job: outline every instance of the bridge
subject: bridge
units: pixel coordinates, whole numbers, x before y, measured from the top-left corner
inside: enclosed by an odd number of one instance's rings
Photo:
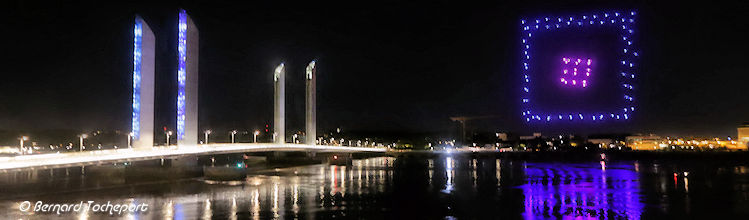
[[[25,170],[62,168],[87,166],[161,159],[169,159],[192,156],[239,153],[264,152],[322,152],[353,153],[360,152],[383,153],[387,151],[387,148],[377,147],[351,147],[318,145],[296,144],[250,143],[238,143],[234,144],[222,143],[217,144],[212,144],[179,146],[144,148],[135,148],[104,150],[89,151],[70,153],[42,154],[0,158],[0,172],[7,172]]]
[[[156,147],[154,141],[156,136],[154,120],[155,116],[155,100],[154,95],[156,87],[155,78],[155,44],[156,36],[145,21],[139,16],[135,17],[133,31],[132,114],[130,132],[127,136],[128,147],[124,149],[102,150],[62,153],[22,155],[12,157],[0,158],[0,172],[7,172],[21,170],[49,169],[112,164],[151,160],[168,159],[179,161],[186,158],[209,155],[261,152],[281,152],[276,155],[284,155],[284,152],[316,152],[329,153],[386,152],[388,148],[378,147],[358,147],[328,146],[318,139],[316,123],[316,61],[312,60],[298,77],[304,77],[306,90],[305,105],[305,113],[306,125],[302,144],[291,144],[286,142],[285,117],[285,88],[286,68],[284,63],[280,63],[273,71],[274,101],[273,105],[274,113],[272,143],[235,143],[232,132],[232,144],[208,143],[209,130],[204,130],[205,138],[200,142],[198,119],[198,47],[198,29],[184,10],[180,10],[178,16],[177,64],[176,119],[176,145],[169,145],[172,131],[164,130],[167,147]],[[19,148],[21,154],[28,153],[24,145],[25,135],[21,140]],[[84,144],[85,135],[80,135],[79,149],[85,149]]]

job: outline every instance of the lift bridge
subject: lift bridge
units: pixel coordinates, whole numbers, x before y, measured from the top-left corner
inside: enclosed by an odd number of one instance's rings
[[[306,136],[311,138],[306,138],[303,144],[290,144],[285,141],[285,66],[282,62],[273,70],[274,101],[273,143],[198,144],[198,29],[184,10],[178,12],[177,67],[177,92],[176,112],[177,144],[163,147],[154,147],[154,135],[155,45],[156,37],[145,21],[139,16],[135,16],[133,34],[132,119],[131,130],[128,140],[132,143],[130,148],[120,149],[34,155],[23,155],[12,157],[0,158],[0,172],[30,169],[51,169],[93,165],[122,163],[160,159],[179,160],[179,158],[193,158],[206,155],[261,152],[302,152],[313,153],[320,152],[353,153],[387,152],[385,147],[352,147],[316,145],[316,61],[311,61],[306,68],[304,74],[306,85],[305,113],[306,119]]]

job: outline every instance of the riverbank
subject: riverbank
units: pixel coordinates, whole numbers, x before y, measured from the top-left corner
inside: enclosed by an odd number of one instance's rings
[[[625,151],[609,150],[597,151],[540,151],[536,152],[526,151],[510,151],[506,152],[490,151],[400,151],[388,152],[388,155],[398,158],[434,158],[449,155],[471,157],[492,157],[500,159],[508,159],[540,161],[554,161],[558,160],[565,161],[572,161],[609,160],[684,160],[707,161],[749,161],[749,152],[707,152],[685,151]]]

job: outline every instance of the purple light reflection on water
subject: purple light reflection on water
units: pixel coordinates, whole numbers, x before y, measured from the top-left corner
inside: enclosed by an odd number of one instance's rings
[[[551,217],[572,218],[590,218],[639,219],[644,209],[644,205],[640,198],[639,178],[633,165],[619,164],[570,164],[548,163],[528,163],[525,169],[527,183],[518,187],[523,190],[525,211],[523,217],[527,219],[542,219]]]

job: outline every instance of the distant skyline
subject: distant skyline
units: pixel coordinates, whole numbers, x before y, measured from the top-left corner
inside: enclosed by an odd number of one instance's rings
[[[71,129],[85,131],[97,129],[128,130],[130,126],[132,59],[132,27],[136,13],[149,23],[156,36],[156,129],[167,126],[174,131],[175,119],[177,11],[183,7],[200,29],[199,125],[202,130],[260,129],[273,121],[272,69],[282,61],[287,65],[287,131],[304,130],[304,69],[309,61],[317,59],[318,129],[322,131],[340,127],[346,130],[417,133],[445,133],[455,129],[449,117],[493,115],[497,117],[471,123],[472,128],[488,131],[563,133],[631,132],[670,135],[736,136],[736,127],[749,120],[749,101],[747,87],[749,80],[749,43],[744,35],[749,32],[749,21],[743,18],[749,3],[743,2],[701,4],[679,2],[625,1],[614,3],[595,1],[551,1],[472,3],[457,1],[421,2],[375,2],[354,4],[270,2],[230,2],[205,1],[144,3],[36,3],[13,1],[5,4],[9,12],[0,15],[4,34],[1,38],[3,78],[0,82],[0,130],[22,130]],[[597,9],[635,9],[639,14],[638,29],[641,53],[638,112],[629,123],[589,123],[558,125],[526,124],[520,114],[519,18],[592,11]]]

